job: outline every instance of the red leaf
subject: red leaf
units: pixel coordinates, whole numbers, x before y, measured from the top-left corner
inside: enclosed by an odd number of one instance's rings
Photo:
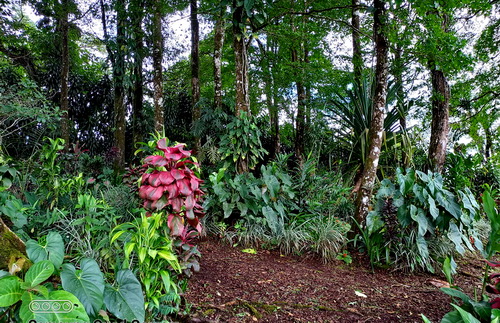
[[[488,293],[495,294],[500,294],[500,291],[499,291],[494,287],[490,285],[487,285],[485,289]]]
[[[500,309],[500,298],[496,298],[490,301],[491,307],[493,309]]]
[[[158,171],[154,171],[156,172],[151,173],[149,177],[149,182],[151,186],[157,187],[162,184],[159,178],[160,177],[160,173]]]
[[[148,173],[146,173],[142,175],[141,180],[141,184],[146,184],[149,182],[147,182],[149,178],[150,174]]]
[[[172,161],[176,162],[182,158],[183,158],[183,155],[180,153],[165,153],[165,158]]]
[[[194,192],[195,191],[199,188],[199,183],[200,185],[201,180],[199,180],[199,179],[195,177],[191,177],[190,182],[191,188]]]
[[[142,199],[147,199],[147,193],[149,189],[152,186],[146,185],[144,185],[139,188],[139,197]]]
[[[155,166],[159,167],[164,166],[167,164],[167,160],[162,156],[158,155],[153,155],[146,157],[144,160],[145,163]]]
[[[185,174],[179,170],[177,169],[172,169],[171,171],[171,175],[173,176],[175,180],[180,180],[184,178],[185,178]]]
[[[174,199],[169,199],[169,204],[172,206],[172,210],[175,212],[180,212],[182,204],[182,199],[180,198],[172,198]]]
[[[192,219],[188,219],[187,222],[194,228],[199,232],[200,232],[200,234],[202,229],[198,219],[196,218]]]
[[[165,186],[165,191],[168,191],[169,195],[168,197],[169,199],[176,198],[179,194],[176,183],[175,182],[173,183]]]
[[[195,204],[195,200],[193,196],[194,195],[190,195],[186,197],[185,204],[186,210],[193,210]]]
[[[171,174],[170,173],[170,172],[163,171],[162,173],[161,171],[159,178],[162,184],[164,185],[168,185],[174,182],[175,180]]]
[[[154,209],[159,210],[163,209],[167,204],[168,206],[168,200],[165,195],[161,195],[163,196],[159,199],[155,201],[151,204],[151,208]]]
[[[180,236],[182,233],[184,229],[184,223],[183,218],[170,214],[168,218],[168,225],[171,231],[171,235],[174,236]]]
[[[155,201],[161,198],[164,192],[164,187],[162,186],[158,186],[160,187],[152,187],[152,189],[148,191],[147,198],[152,201]]]
[[[500,267],[500,262],[494,261],[487,261],[486,259],[487,264],[491,267]]]
[[[164,151],[169,148],[167,144],[167,139],[165,138],[160,139],[157,143],[157,148]]]
[[[187,219],[188,219],[192,220],[196,218],[195,213],[194,215],[193,209],[189,209],[191,210],[186,210],[185,214],[186,214]]]
[[[179,190],[180,194],[185,195],[183,196],[188,196],[192,194],[192,192],[189,186],[189,181],[186,179],[182,179],[184,180],[177,181],[177,186]]]

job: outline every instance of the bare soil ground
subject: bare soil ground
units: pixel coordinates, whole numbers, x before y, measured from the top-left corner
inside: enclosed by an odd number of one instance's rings
[[[200,244],[202,254],[201,269],[190,281],[188,291],[185,296],[192,305],[190,322],[390,322],[422,322],[420,314],[424,314],[434,322],[439,322],[445,313],[451,309],[450,297],[441,292],[434,284],[445,279],[442,275],[397,273],[386,269],[377,269],[372,274],[366,260],[361,256],[348,266],[340,261],[324,265],[317,259],[294,257],[285,257],[274,251],[258,250],[257,254],[242,253],[241,248],[234,248],[210,239]],[[480,288],[483,266],[481,259],[472,256],[460,260],[459,273],[454,282],[470,295],[475,288]]]

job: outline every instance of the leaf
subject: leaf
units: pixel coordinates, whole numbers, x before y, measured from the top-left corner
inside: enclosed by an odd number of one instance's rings
[[[249,249],[245,249],[241,250],[242,252],[252,254],[257,254],[257,251],[256,250],[252,248],[247,248]]]
[[[60,274],[63,288],[67,291],[75,295],[81,302],[85,308],[86,312],[92,317],[96,317],[103,304],[104,283],[104,277],[95,259],[85,258],[80,261],[80,270],[76,270],[72,264],[64,264],[63,269]]]
[[[462,245],[462,235],[457,226],[455,223],[450,223],[449,232],[448,230],[447,236],[455,245],[456,250],[461,254],[462,254],[466,251]]]
[[[26,249],[29,259],[36,263],[40,261],[46,260],[50,260],[54,266],[54,267],[59,268],[63,262],[64,254],[64,243],[61,236],[58,232],[50,232],[46,237],[46,242],[43,246],[34,240],[28,240],[26,244]]]
[[[104,293],[104,302],[108,310],[119,319],[132,321],[133,320],[144,321],[145,312],[143,295],[140,283],[130,270],[120,270],[116,275],[115,286],[106,285]]]
[[[39,322],[64,322],[68,323],[73,322],[91,322],[86,312],[84,307],[74,295],[66,291],[53,291],[44,299],[29,292],[25,292],[22,297],[22,304],[20,310],[20,317],[23,322],[28,322],[32,321]]]
[[[461,319],[462,317],[463,322],[468,323],[482,323],[477,319],[470,313],[466,311],[458,306],[454,304],[451,304],[452,306],[456,308],[456,310],[460,313]]]
[[[433,323],[423,314],[421,314],[422,319],[424,323]]]
[[[15,276],[8,276],[0,279],[0,307],[8,307],[14,304],[20,300],[22,296],[23,291],[20,284],[19,278]]]
[[[31,288],[38,285],[46,280],[53,274],[54,270],[54,266],[51,262],[47,260],[43,260],[34,264],[34,265],[30,267],[25,276],[25,282],[29,284]]]
[[[442,318],[441,323],[464,323],[464,322],[460,314],[457,310],[456,310],[449,312]]]
[[[462,292],[452,288],[441,288],[440,290],[446,294],[450,296],[455,297],[460,299],[465,303],[470,303],[470,299],[469,296]]]
[[[435,200],[430,196],[428,197],[429,209],[430,213],[433,219],[435,220],[437,219],[439,215],[439,211],[437,207],[436,208]]]

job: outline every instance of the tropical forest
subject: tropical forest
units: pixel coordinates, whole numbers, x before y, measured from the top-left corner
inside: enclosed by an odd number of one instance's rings
[[[500,323],[500,0],[0,0],[0,322],[385,322]]]

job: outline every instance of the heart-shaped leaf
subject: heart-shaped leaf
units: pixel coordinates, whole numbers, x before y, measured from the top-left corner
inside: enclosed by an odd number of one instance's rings
[[[58,232],[50,232],[46,237],[45,243],[39,243],[34,240],[28,240],[26,244],[26,249],[29,259],[36,263],[40,261],[47,260],[51,261],[55,268],[59,268],[63,262],[64,254],[64,243],[61,236]]]
[[[143,296],[141,286],[139,282],[130,270],[120,270],[116,275],[115,286],[106,285],[104,293],[104,302],[108,310],[115,315],[119,319],[132,321],[133,320],[144,321],[145,312]]]

